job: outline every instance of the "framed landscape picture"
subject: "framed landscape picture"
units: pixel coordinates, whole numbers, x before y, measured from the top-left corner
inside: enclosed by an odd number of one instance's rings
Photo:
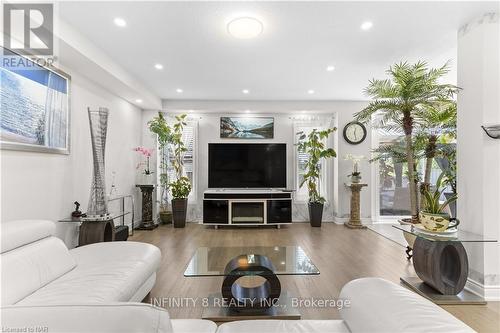
[[[274,117],[220,117],[220,138],[256,139],[272,139],[274,136]]]
[[[0,119],[0,143],[2,149],[30,151],[65,154],[69,154],[70,142],[70,127],[69,98],[70,76],[52,68],[45,67],[23,56],[17,54],[7,49],[0,47],[2,65],[0,69],[0,106],[2,115]]]

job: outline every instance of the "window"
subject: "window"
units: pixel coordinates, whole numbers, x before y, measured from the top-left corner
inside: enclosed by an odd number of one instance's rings
[[[295,179],[296,191],[295,200],[303,202],[308,201],[308,191],[306,183],[303,187],[299,187],[303,180],[306,172],[306,164],[309,158],[308,154],[304,152],[299,152],[296,146],[295,149],[295,171]],[[298,141],[298,137],[296,135],[297,132],[303,132],[307,135],[314,129],[321,130],[325,128],[317,125],[320,125],[316,122],[312,123],[298,123],[294,124],[295,143],[299,142]],[[326,164],[323,159],[320,166],[320,178],[319,191],[321,196],[327,198],[327,189]]]
[[[183,157],[183,166],[184,176],[188,177],[191,183],[192,189],[188,197],[191,202],[196,202],[196,157],[197,121],[188,121],[186,127],[185,125],[182,138],[187,150]],[[170,144],[165,150],[165,158],[167,162],[167,172],[169,180],[170,181],[174,180],[176,176],[173,166],[174,154],[173,155],[174,147]]]
[[[408,171],[406,162],[401,163],[390,157],[381,159],[377,162],[379,183],[378,188],[379,216],[383,217],[396,216],[407,216],[411,215],[410,206],[410,199],[409,182],[407,174]],[[400,137],[388,135],[380,130],[378,130],[380,135],[379,142],[379,147],[390,145],[401,147],[398,151],[405,155],[404,143]],[[441,172],[439,166],[434,159],[431,170],[431,184],[435,183]],[[425,160],[417,161],[417,174],[420,178],[424,176]]]

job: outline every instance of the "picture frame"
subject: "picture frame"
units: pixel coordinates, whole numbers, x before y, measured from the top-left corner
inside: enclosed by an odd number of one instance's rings
[[[31,152],[59,154],[70,154],[71,124],[70,113],[71,78],[68,74],[46,63],[43,59],[31,58],[19,54],[0,45],[2,65],[0,69],[0,74],[2,78],[0,87],[2,116],[0,120],[0,149],[5,150],[11,150]]]
[[[220,138],[225,139],[274,139],[274,117],[262,117],[228,116],[226,117],[220,117]]]

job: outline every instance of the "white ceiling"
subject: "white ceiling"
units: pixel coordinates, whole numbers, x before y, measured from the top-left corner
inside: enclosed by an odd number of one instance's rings
[[[369,79],[384,77],[384,71],[391,64],[402,60],[415,61],[422,58],[434,66],[442,65],[448,59],[452,60],[453,69],[448,78],[450,82],[456,82],[456,38],[458,27],[487,12],[499,12],[499,2],[487,2],[61,2],[59,9],[60,16],[160,97],[166,99],[291,100],[355,100],[366,99],[362,92]],[[264,33],[252,40],[237,40],[226,32],[226,20],[238,13],[255,16],[264,23]],[[112,24],[115,17],[125,18],[127,25],[124,29]],[[366,20],[374,22],[371,31],[362,31],[359,26]],[[155,63],[163,63],[164,69],[160,71],[154,68]],[[337,68],[332,73],[325,70],[329,64]],[[250,94],[244,95],[241,89],[250,89]],[[185,90],[181,95],[176,92],[177,87]],[[314,89],[315,95],[307,94],[308,89]]]

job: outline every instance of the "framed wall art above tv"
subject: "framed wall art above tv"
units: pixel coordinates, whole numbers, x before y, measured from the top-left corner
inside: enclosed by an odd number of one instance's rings
[[[0,82],[0,101],[1,105],[0,132],[0,146],[4,149],[65,154],[69,154],[70,148],[70,76],[56,69],[47,67],[7,49],[0,46],[1,51]]]
[[[220,138],[249,139],[272,139],[274,136],[274,117],[220,117]]]

